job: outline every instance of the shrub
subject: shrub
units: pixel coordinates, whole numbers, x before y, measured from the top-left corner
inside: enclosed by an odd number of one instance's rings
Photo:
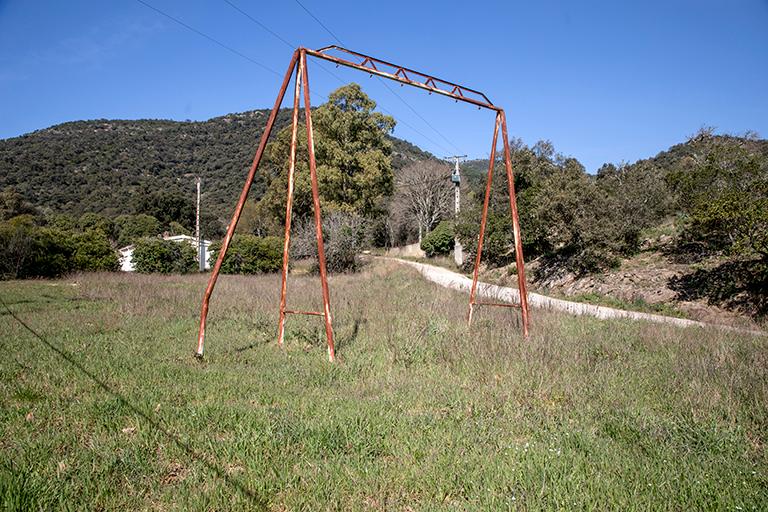
[[[61,231],[74,232],[77,230],[77,220],[72,216],[68,214],[52,214],[45,217],[45,222],[48,227],[57,229]]]
[[[94,229],[81,234],[75,235],[74,240],[75,244],[74,259],[74,267],[79,270],[86,271],[116,271],[119,267],[119,260],[116,251],[113,249],[107,236],[101,229]]]
[[[137,215],[121,215],[116,218],[114,222],[118,246],[121,247],[135,242],[144,237],[151,237],[157,235],[160,231],[161,227],[159,221],[155,218],[149,215],[143,214]]]
[[[6,278],[57,277],[74,269],[73,256],[75,244],[71,235],[57,229],[43,228],[35,225],[31,215],[21,215],[0,224],[0,275]]]
[[[454,247],[454,233],[453,224],[448,221],[441,221],[436,228],[426,235],[422,240],[421,245],[421,249],[425,251],[426,255],[430,257],[438,255],[448,254]]]
[[[81,232],[85,232],[97,229],[99,229],[107,235],[112,235],[115,229],[115,225],[113,221],[99,214],[91,212],[86,212],[77,220],[77,226]]]
[[[195,250],[192,246],[184,242],[177,242],[155,238],[144,238],[135,243],[133,255],[133,260],[136,271],[143,273],[186,273],[195,271],[197,267]]]
[[[65,274],[74,270],[73,254],[75,249],[75,245],[72,237],[66,233],[54,229],[44,228],[37,228],[33,233],[33,250],[25,274],[19,277],[55,277]]]
[[[500,214],[489,210],[483,246],[482,261],[492,266],[504,266],[514,261],[514,241],[511,218],[508,212],[502,210]],[[477,248],[480,228],[480,208],[476,206],[462,211],[454,228],[465,251],[464,268],[472,268]]]
[[[276,272],[282,268],[282,256],[283,240],[277,237],[261,237],[243,234],[234,236],[221,267],[221,272],[229,274],[250,274]],[[221,242],[215,242],[210,249],[214,254],[221,250]]]
[[[702,156],[685,160],[666,177],[675,193],[683,213],[683,229],[678,241],[679,252],[684,253],[697,246],[702,254],[723,252],[745,257],[757,256],[768,261],[768,160],[764,154],[745,143],[721,137],[708,137],[700,144],[707,144],[701,149]]]
[[[191,231],[187,229],[181,224],[177,222],[173,221],[168,224],[168,230],[171,235],[190,235]]]
[[[334,211],[325,216],[323,223],[324,246],[326,258],[326,267],[329,272],[355,272],[359,267],[358,255],[365,244],[369,231],[366,226],[369,220],[357,214],[343,211]],[[294,233],[292,248],[292,256],[298,258],[314,258],[316,262],[314,268],[315,272],[319,270],[317,262],[317,247],[314,221],[309,220],[298,226]]]

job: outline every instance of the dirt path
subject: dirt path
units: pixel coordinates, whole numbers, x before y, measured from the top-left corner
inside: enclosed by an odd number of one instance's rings
[[[765,335],[763,331],[742,329],[726,326],[673,317],[625,310],[557,299],[535,293],[528,292],[528,302],[531,307],[561,311],[569,314],[591,316],[602,319],[628,319],[675,325],[681,327],[713,327],[725,330],[756,335]],[[441,267],[397,258],[383,257],[382,258],[415,268],[427,279],[444,287],[461,291],[469,292],[472,282],[471,278]],[[519,303],[519,292],[516,288],[504,287],[481,282],[478,282],[478,296],[511,303]]]

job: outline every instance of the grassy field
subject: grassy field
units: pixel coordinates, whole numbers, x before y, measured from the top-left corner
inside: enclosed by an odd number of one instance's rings
[[[514,316],[507,308],[481,309],[471,333],[464,324],[466,297],[431,285],[400,266],[378,262],[358,275],[331,278],[339,361],[334,365],[327,363],[321,319],[314,317],[289,317],[285,351],[274,345],[279,276],[223,277],[212,302],[205,362],[193,359],[199,303],[206,276],[83,275],[62,281],[0,282],[0,295],[11,311],[0,305],[0,332],[3,356],[0,360],[0,508],[7,510],[538,510],[768,510],[768,339],[714,331],[677,329],[658,325],[569,317],[533,310],[533,337],[523,342]],[[318,307],[319,281],[306,275],[291,281],[289,305],[298,309]]]

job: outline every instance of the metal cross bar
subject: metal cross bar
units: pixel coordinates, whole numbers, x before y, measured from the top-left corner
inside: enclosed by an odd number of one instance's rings
[[[334,45],[316,50],[305,50],[306,54],[341,65],[386,78],[404,84],[413,86],[480,107],[496,111],[501,110],[493,104],[484,93],[473,89],[408,68],[401,66],[338,46]],[[328,54],[330,50],[350,55],[361,60],[357,62]],[[382,67],[391,68],[392,72],[383,71]]]
[[[287,310],[287,309],[282,311],[282,313],[287,314],[298,314],[307,315],[320,316],[324,316],[323,312],[306,311],[294,310]]]
[[[492,306],[512,308],[520,308],[522,307],[518,304],[502,303],[484,302],[480,301],[477,301],[473,303],[473,305],[478,306]]]

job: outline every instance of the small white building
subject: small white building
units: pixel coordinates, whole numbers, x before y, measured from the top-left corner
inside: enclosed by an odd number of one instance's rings
[[[130,245],[119,249],[121,271],[130,272],[136,271],[132,259],[133,257],[134,245]],[[194,237],[187,235],[164,235],[163,239],[181,243],[182,242],[189,243],[192,247],[196,249],[196,240]],[[205,269],[210,270],[210,262],[211,254],[210,249],[211,241],[207,240],[202,240],[204,250],[205,264]]]

